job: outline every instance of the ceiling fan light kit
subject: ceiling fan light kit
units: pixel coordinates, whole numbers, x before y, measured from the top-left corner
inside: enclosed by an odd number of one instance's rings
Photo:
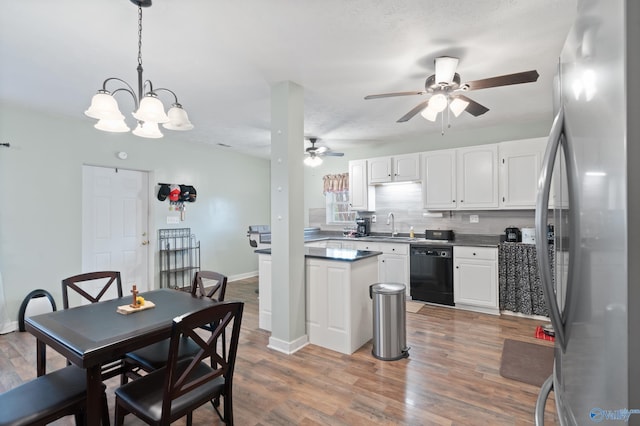
[[[429,99],[429,103],[427,109],[431,109],[438,113],[443,111],[447,107],[448,103],[448,98],[442,93],[436,93]]]
[[[322,164],[323,160],[319,157],[315,155],[311,155],[307,157],[306,157],[304,161],[304,164],[311,167],[316,167]]]
[[[451,102],[449,106],[450,110],[451,110],[455,117],[458,117],[461,113],[465,111],[465,110],[469,104],[470,103],[460,98],[454,98]]]
[[[306,148],[305,152],[306,156],[304,160],[304,164],[311,167],[316,167],[323,163],[321,156],[344,156],[344,153],[338,152],[333,151],[326,147],[327,146],[316,147],[316,143],[318,139],[314,137],[308,137],[311,144],[311,147]]]
[[[435,82],[438,84],[448,84],[453,81],[454,76],[459,60],[458,58],[452,57],[440,57],[435,63]]]
[[[137,94],[127,82],[119,78],[111,77],[104,80],[102,87],[92,99],[90,107],[84,113],[89,117],[99,120],[94,127],[99,130],[110,132],[127,132],[131,130],[124,120],[126,116],[122,114],[114,97],[115,93],[122,91],[129,93],[134,98],[135,110],[132,114],[138,123],[132,133],[137,136],[148,138],[159,138],[164,137],[157,124],[162,124],[164,128],[179,131],[191,130],[195,126],[190,122],[186,112],[178,101],[177,96],[172,90],[165,88],[154,89],[151,80],[143,80],[142,56],[141,52],[142,44],[142,7],[151,7],[151,0],[129,0],[138,7],[138,64],[137,68],[138,80]],[[158,97],[158,92],[169,92],[173,97],[174,101],[168,113],[165,113],[164,106]],[[106,90],[107,82],[117,81],[125,85],[112,91]]]
[[[421,115],[426,119],[432,122],[436,122],[435,121],[439,112],[427,107],[422,110]]]
[[[478,116],[488,112],[488,108],[461,94],[463,92],[488,88],[532,82],[536,82],[539,76],[537,71],[533,70],[472,81],[461,84],[460,75],[455,72],[459,62],[459,58],[444,56],[435,58],[434,62],[435,68],[435,74],[428,77],[425,82],[425,90],[421,91],[385,93],[365,96],[364,100],[392,97],[430,94],[428,99],[422,102],[396,121],[405,123],[419,113],[427,120],[435,122],[438,113],[443,112],[443,118],[442,134],[444,135],[444,112],[447,106],[456,118],[465,111],[474,116]],[[447,113],[447,123],[450,118]],[[446,127],[450,127],[449,122]]]

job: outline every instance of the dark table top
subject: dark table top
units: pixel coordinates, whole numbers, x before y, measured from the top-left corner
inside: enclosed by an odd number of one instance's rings
[[[127,315],[116,313],[117,307],[131,303],[132,296],[91,304],[30,317],[25,320],[26,330],[69,359],[75,364],[84,368],[102,363],[159,340],[169,337],[173,318],[191,312],[199,310],[213,303],[210,299],[193,297],[190,293],[171,289],[161,289],[139,294],[154,303],[156,307]]]

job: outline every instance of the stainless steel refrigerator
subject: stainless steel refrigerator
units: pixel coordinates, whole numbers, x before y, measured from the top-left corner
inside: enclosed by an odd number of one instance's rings
[[[555,105],[557,114],[553,122],[541,175],[536,216],[536,240],[545,298],[556,335],[554,373],[541,389],[536,408],[536,424],[542,423],[545,401],[552,388],[561,425],[624,424],[640,425],[640,0],[579,0],[576,20],[569,34],[559,60]],[[548,254],[547,223],[555,224],[555,273],[552,277]]]

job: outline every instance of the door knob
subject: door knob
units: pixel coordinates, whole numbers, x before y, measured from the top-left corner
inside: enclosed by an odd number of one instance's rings
[[[146,240],[142,241],[141,245],[147,245],[149,244],[149,240]]]

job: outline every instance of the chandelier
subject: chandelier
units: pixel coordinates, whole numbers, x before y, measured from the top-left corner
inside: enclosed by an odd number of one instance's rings
[[[138,6],[138,54],[137,59],[138,63],[137,70],[138,81],[137,94],[127,82],[119,78],[111,77],[106,79],[97,94],[93,96],[90,107],[85,111],[85,115],[98,120],[94,127],[99,130],[110,132],[127,132],[131,130],[124,120],[125,116],[121,113],[114,95],[121,91],[129,93],[134,98],[135,110],[132,114],[137,121],[137,127],[132,131],[134,135],[147,138],[160,138],[164,136],[157,125],[161,124],[166,129],[182,131],[191,130],[194,126],[189,120],[186,112],[178,101],[176,94],[172,90],[165,88],[154,88],[151,80],[143,80],[142,53],[142,7],[150,7],[153,0],[129,0]],[[165,114],[164,106],[158,98],[158,92],[166,92],[172,95],[174,100],[169,111]],[[107,83],[114,81],[122,83],[126,87],[119,87],[111,91],[107,90]]]

